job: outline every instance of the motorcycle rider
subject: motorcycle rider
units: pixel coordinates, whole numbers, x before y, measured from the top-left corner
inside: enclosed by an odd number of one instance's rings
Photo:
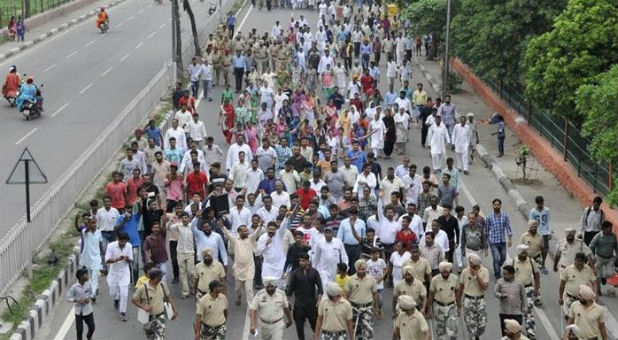
[[[38,89],[34,83],[34,78],[31,76],[27,76],[25,83],[22,84],[19,90],[19,95],[16,99],[17,108],[21,113],[23,104],[27,101],[32,101],[30,102],[36,103],[40,100],[41,102],[38,103],[38,106],[42,108],[42,102],[42,98],[37,97]]]
[[[2,92],[3,96],[7,99],[16,97],[21,83],[21,79],[18,73],[17,74],[17,69],[15,65],[14,65],[9,68],[9,73],[6,77],[5,81],[2,88]]]
[[[109,17],[106,11],[105,12],[105,8],[101,7],[100,10],[100,11],[97,17],[96,23],[96,27],[99,29],[101,29],[101,25],[106,22],[109,26]]]

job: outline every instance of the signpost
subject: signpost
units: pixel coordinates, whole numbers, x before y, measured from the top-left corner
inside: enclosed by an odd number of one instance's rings
[[[47,177],[42,171],[28,148],[26,147],[17,161],[6,182],[6,184],[25,184],[26,204],[26,210],[27,222],[31,223],[30,204],[30,184],[44,184],[48,183]]]

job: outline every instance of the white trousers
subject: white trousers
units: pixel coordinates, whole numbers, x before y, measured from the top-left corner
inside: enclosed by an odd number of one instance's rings
[[[457,168],[461,170],[462,168],[464,171],[468,171],[469,159],[469,151],[466,147],[465,151],[461,152],[456,152],[456,154]]]
[[[434,171],[438,171],[442,169],[443,160],[444,154],[442,153],[436,153],[438,154],[431,153],[432,163],[432,167]]]
[[[122,285],[124,286],[118,285],[110,285],[109,287],[109,291],[110,295],[113,300],[119,300],[119,312],[122,313],[126,313],[127,308],[128,294],[128,285]]]

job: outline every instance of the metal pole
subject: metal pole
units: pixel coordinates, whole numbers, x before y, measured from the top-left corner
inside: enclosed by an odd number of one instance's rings
[[[30,183],[29,172],[29,160],[25,159],[27,160],[24,160],[25,174],[25,185],[27,216],[27,222],[29,223],[31,222],[30,207],[30,192],[29,187]]]
[[[568,135],[568,121],[569,120],[565,119],[564,130],[563,149],[563,160],[566,161],[567,161],[567,153]]]
[[[175,63],[176,61],[176,29],[175,20],[176,16],[175,9],[176,7],[172,3],[171,10],[172,22],[171,24],[172,28],[171,33],[172,31],[172,62]],[[176,0],[171,0],[174,1]]]
[[[451,6],[451,0],[447,0],[446,36],[445,42],[443,68],[443,74],[442,92],[441,94],[443,99],[448,92],[448,86],[449,64],[449,55],[450,33]]]

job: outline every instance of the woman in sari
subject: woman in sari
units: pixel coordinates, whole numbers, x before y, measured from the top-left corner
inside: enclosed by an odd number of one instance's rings
[[[399,112],[394,116],[395,129],[396,129],[395,136],[396,134],[395,144],[398,150],[398,155],[405,155],[405,148],[407,140],[408,127],[409,121],[410,116],[406,113],[404,108],[400,108]],[[386,109],[388,113],[391,109]]]
[[[346,109],[344,109],[339,116],[337,123],[338,126],[343,129],[343,136],[345,136],[349,141],[351,137],[351,128],[351,120],[349,116],[349,111]]]
[[[257,150],[259,137],[258,136],[258,130],[254,123],[250,121],[248,121],[246,125],[245,131],[247,143],[249,146],[253,154],[255,154]]]
[[[232,130],[234,129],[235,121],[234,107],[230,101],[226,100],[221,107],[219,123],[222,129],[223,134],[225,137],[228,144],[231,144],[232,139],[233,135]]]

